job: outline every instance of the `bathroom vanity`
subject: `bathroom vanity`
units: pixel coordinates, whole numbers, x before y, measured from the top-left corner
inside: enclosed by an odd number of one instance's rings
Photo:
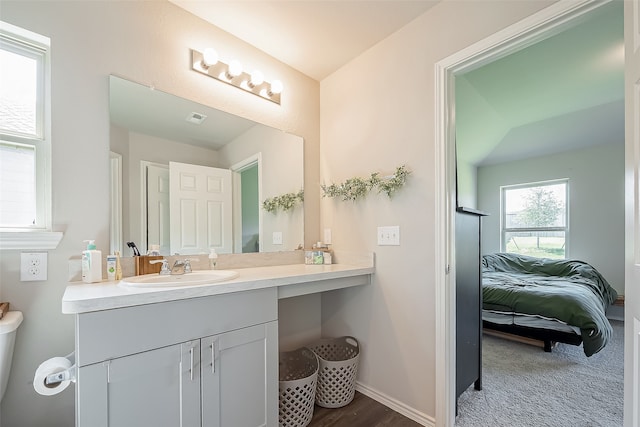
[[[97,284],[72,284],[67,287],[62,302],[63,313],[75,315],[75,351],[77,371],[76,394],[76,426],[83,427],[162,425],[201,426],[278,426],[278,299],[369,284],[374,270],[372,255],[370,261],[356,264],[310,265],[299,264],[237,269],[238,277],[228,281],[195,286],[139,288],[104,282]]]

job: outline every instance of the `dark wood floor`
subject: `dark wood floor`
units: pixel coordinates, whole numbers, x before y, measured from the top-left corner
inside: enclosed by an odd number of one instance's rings
[[[422,427],[418,423],[398,413],[370,398],[356,391],[354,399],[350,404],[341,408],[337,408],[331,409],[315,406],[313,419],[308,427]]]

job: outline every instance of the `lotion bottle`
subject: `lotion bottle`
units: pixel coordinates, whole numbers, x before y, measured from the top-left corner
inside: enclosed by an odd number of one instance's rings
[[[116,280],[117,255],[108,255],[106,259],[107,277],[108,281],[112,281]]]
[[[87,244],[87,249],[82,252],[82,280],[86,283],[91,283],[100,282],[102,279],[102,260],[101,251],[97,250],[94,240],[84,240]]]

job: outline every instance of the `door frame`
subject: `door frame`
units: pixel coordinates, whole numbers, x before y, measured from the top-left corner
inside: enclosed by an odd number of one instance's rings
[[[146,254],[148,251],[148,210],[147,206],[148,198],[148,175],[147,171],[150,166],[169,170],[169,165],[145,160],[140,160],[140,199],[139,201],[140,205],[140,239],[138,248],[141,254]]]
[[[263,167],[262,162],[262,152],[258,152],[234,164],[230,168],[232,175],[232,183],[233,191],[232,195],[233,211],[233,243],[234,241],[233,253],[242,253],[242,220],[241,197],[242,188],[241,187],[240,173],[253,165],[257,165],[258,183],[258,201],[263,200],[262,195],[262,171]],[[259,252],[263,252],[263,220],[262,209],[258,208],[258,223],[259,231],[258,235],[259,247]]]
[[[625,19],[625,135],[625,192],[626,196],[625,219],[625,340],[624,356],[625,362],[625,375],[624,426],[638,426],[640,422],[640,227],[640,58],[640,2],[635,0],[624,3]]]
[[[123,172],[122,167],[123,163],[123,159],[121,154],[110,151],[110,253],[115,254],[117,250],[120,254],[124,254],[123,247],[123,189],[122,185],[123,177]]]
[[[453,427],[455,423],[455,368],[456,364],[455,277],[455,226],[456,192],[455,127],[455,75],[470,71],[523,49],[559,33],[585,19],[587,14],[612,0],[583,0],[579,1],[562,0],[442,60],[435,64],[435,131],[436,153],[436,231],[435,288],[436,370],[436,427]]]

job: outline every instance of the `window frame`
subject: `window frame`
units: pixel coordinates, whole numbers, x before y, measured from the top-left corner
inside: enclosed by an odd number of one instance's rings
[[[55,249],[62,237],[62,233],[52,231],[51,143],[51,44],[49,38],[0,20],[0,42],[3,49],[36,59],[38,66],[37,70],[36,133],[32,135],[20,133],[10,132],[0,129],[0,140],[6,143],[14,145],[25,145],[34,147],[35,152],[36,208],[36,223],[30,226],[18,227],[0,227],[0,249]]]
[[[562,231],[565,233],[564,256],[564,260],[569,258],[569,191],[569,178],[558,179],[525,183],[520,184],[500,186],[500,244],[501,252],[506,252],[506,245],[507,243],[506,234],[510,232],[537,232]],[[565,206],[564,213],[565,217],[564,226],[542,227],[530,227],[506,228],[506,191],[516,189],[543,187],[549,186],[563,184],[565,185]]]

